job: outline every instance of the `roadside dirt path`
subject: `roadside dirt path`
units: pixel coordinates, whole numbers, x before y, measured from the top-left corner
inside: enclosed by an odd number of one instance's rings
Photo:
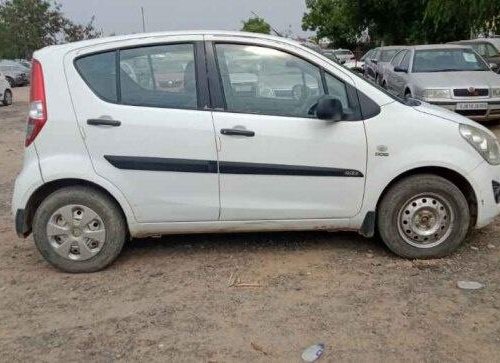
[[[62,361],[176,361],[225,362],[270,361],[299,362],[303,348],[322,341],[327,348],[321,361],[376,361],[383,362],[452,361],[485,362],[500,361],[500,221],[472,235],[469,241],[451,258],[426,261],[405,261],[389,253],[379,241],[365,239],[355,234],[301,233],[284,233],[178,236],[159,239],[133,240],[116,263],[103,272],[84,275],[64,274],[53,269],[40,256],[31,239],[21,240],[16,237],[10,212],[10,202],[14,178],[21,166],[28,88],[15,88],[15,105],[0,109],[0,362],[33,361],[45,362]],[[472,292],[459,290],[456,286],[457,280],[475,280],[486,284],[484,289]],[[257,283],[259,287],[230,287],[230,281],[238,280],[245,283]]]

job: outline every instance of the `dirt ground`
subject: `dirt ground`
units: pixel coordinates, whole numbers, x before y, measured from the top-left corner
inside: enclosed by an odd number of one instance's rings
[[[15,88],[15,105],[0,108],[0,361],[10,362],[25,361],[155,361],[224,362],[269,361],[298,362],[303,349],[318,342],[326,343],[326,352],[320,361],[416,361],[452,361],[485,362],[500,361],[500,220],[473,235],[457,253],[446,259],[412,262],[395,257],[376,239],[365,239],[353,233],[276,233],[180,236],[132,241],[113,265],[100,273],[74,275],[58,272],[44,261],[36,249],[31,237],[23,241],[16,236],[10,211],[10,201],[15,175],[21,169],[28,88]],[[462,291],[456,285],[458,280],[474,280],[485,284],[484,290]],[[258,287],[232,287],[229,280],[238,280]]]

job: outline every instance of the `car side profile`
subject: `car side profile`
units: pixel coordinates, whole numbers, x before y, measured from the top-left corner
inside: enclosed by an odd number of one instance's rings
[[[114,262],[128,238],[185,233],[315,230],[352,230],[370,238],[377,231],[390,250],[406,259],[444,256],[459,248],[470,228],[480,228],[491,222],[500,211],[500,154],[498,141],[488,129],[458,114],[416,101],[396,98],[320,54],[288,39],[250,33],[213,31],[190,31],[120,36],[47,47],[34,53],[32,64],[32,83],[23,169],[16,180],[12,204],[17,234],[26,237],[32,233],[38,250],[51,265],[68,272],[90,272],[99,270]]]
[[[448,109],[478,121],[500,120],[500,77],[494,73],[484,59],[468,46],[460,45],[424,45],[409,47],[395,55],[384,75],[382,86],[391,92],[401,97],[413,97]]]
[[[13,101],[13,97],[11,87],[9,83],[6,79],[4,75],[0,72],[0,102],[3,106],[7,106],[11,105]]]
[[[375,48],[371,54],[370,52],[370,58],[365,60],[364,75],[369,79],[376,83],[376,84],[381,85],[382,81],[386,68],[395,54],[403,48],[402,46],[385,46],[383,47]]]

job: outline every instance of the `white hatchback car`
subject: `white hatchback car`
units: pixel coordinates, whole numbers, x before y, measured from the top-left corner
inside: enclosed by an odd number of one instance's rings
[[[352,230],[371,237],[377,230],[389,249],[406,258],[438,257],[451,253],[461,244],[470,228],[480,228],[491,222],[500,211],[500,155],[498,141],[490,131],[473,121],[449,111],[413,100],[401,101],[317,53],[288,39],[235,32],[204,32],[195,31],[121,36],[47,47],[33,54],[32,85],[24,164],[15,186],[12,206],[18,235],[26,237],[32,232],[38,249],[52,265],[69,272],[89,272],[104,268],[118,256],[127,238],[181,233],[298,230]]]
[[[8,106],[12,104],[13,100],[12,92],[11,87],[9,83],[3,74],[0,71],[0,103],[4,106]]]

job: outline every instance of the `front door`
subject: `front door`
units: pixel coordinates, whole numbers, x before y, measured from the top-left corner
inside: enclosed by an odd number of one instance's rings
[[[98,53],[86,54],[77,57],[73,66],[74,55],[66,60],[69,84],[79,125],[83,132],[90,156],[97,173],[111,182],[121,190],[131,205],[138,222],[197,221],[216,221],[219,216],[219,189],[217,169],[217,154],[211,112],[202,110],[206,105],[203,95],[209,93],[201,89],[204,83],[205,67],[204,60],[198,61],[204,54],[202,36],[189,39],[170,37],[162,44],[158,44],[158,39],[151,45],[132,46],[128,44],[121,49],[101,49]]]
[[[340,218],[353,216],[359,211],[363,198],[366,162],[366,142],[363,121],[353,121],[359,116],[356,112],[356,101],[349,93],[345,83],[328,73],[324,77],[320,68],[299,57],[280,50],[248,44],[227,44],[219,43],[214,46],[225,102],[225,110],[213,112],[215,130],[220,141],[219,164],[221,192],[221,220],[275,220]],[[332,122],[316,119],[314,108],[317,102],[326,93],[339,98],[346,111],[346,118],[352,121]]]

